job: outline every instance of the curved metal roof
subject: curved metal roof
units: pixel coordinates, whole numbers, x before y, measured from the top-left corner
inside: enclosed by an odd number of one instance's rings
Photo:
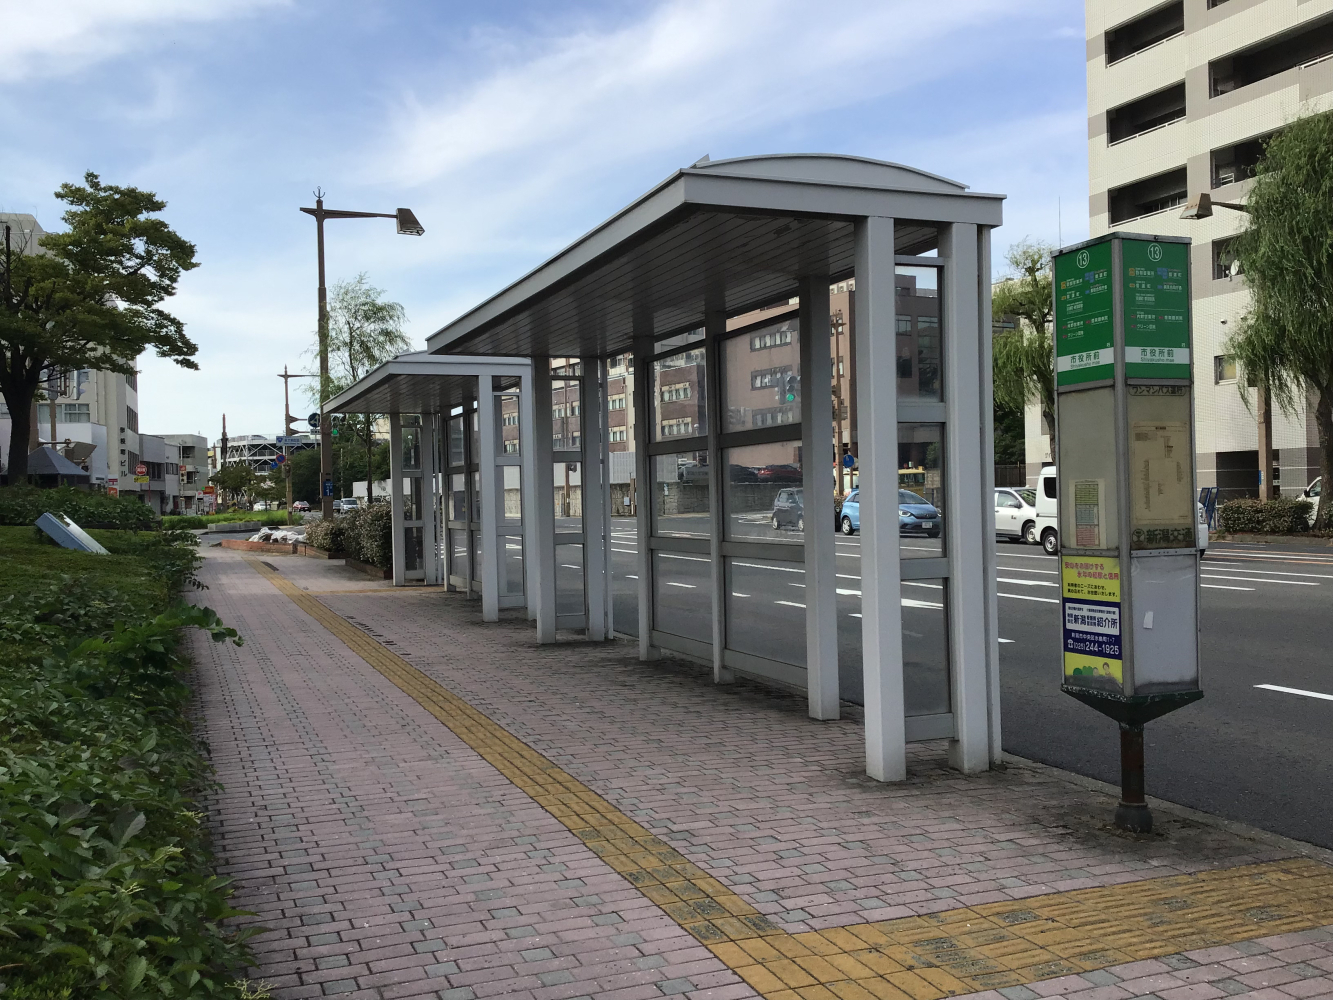
[[[706,310],[720,310],[732,315],[794,295],[799,276],[818,273],[836,279],[852,272],[855,219],[870,216],[895,218],[895,247],[899,254],[921,254],[938,247],[938,226],[954,222],[999,226],[1003,196],[970,192],[958,182],[900,164],[838,154],[780,154],[700,161],[675,173],[540,266],[427,338],[427,350],[437,354],[459,352],[529,357],[606,355],[628,350],[636,338],[662,336],[701,325]]]

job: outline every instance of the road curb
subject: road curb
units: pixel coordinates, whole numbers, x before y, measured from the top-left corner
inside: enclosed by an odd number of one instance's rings
[[[1176,803],[1149,795],[1146,800],[1152,809],[1224,831],[1243,838],[1276,847],[1333,866],[1333,850],[1260,829],[1244,823],[1230,820]],[[1120,789],[1115,785],[1010,753],[1004,752],[1001,757],[1004,762],[1040,770],[1085,789],[1119,797]]]

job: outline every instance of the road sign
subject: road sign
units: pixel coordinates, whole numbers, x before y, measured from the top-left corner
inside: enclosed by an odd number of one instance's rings
[[[317,412],[309,414],[307,421],[311,429],[319,429],[321,422],[321,415]]]
[[[148,483],[150,478],[146,475],[137,475],[133,477],[135,483]]]
[[[136,465],[135,470],[136,474],[142,476],[148,474],[148,469],[146,465],[142,463]]]
[[[323,483],[322,495],[326,497],[330,497],[334,496],[334,483],[332,479],[326,479]]]
[[[275,440],[277,445],[286,447],[297,446],[303,443],[299,436],[278,435]]]
[[[215,495],[216,490],[213,485],[208,485],[204,487],[203,494],[210,496]]]
[[[843,456],[842,463],[845,468],[850,469],[854,467],[856,463],[856,456],[849,453]]]
[[[279,464],[287,462],[287,457],[284,453],[277,456],[275,461]]]

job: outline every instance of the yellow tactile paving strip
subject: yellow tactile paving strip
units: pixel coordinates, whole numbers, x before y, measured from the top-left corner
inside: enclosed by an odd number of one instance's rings
[[[248,563],[379,672],[414,699],[521,790],[537,802],[760,993],[771,1000],[926,1000],[1037,981],[1164,955],[1333,924],[1333,868],[1308,859],[1295,859],[974,906],[929,915],[794,934],[777,927],[747,902],[559,767],[317,600],[253,558]]]

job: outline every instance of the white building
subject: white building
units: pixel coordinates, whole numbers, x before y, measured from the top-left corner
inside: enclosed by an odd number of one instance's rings
[[[209,464],[209,446],[206,436],[195,434],[165,434],[160,437],[168,444],[178,448],[179,477],[178,502],[176,506],[180,513],[192,514],[212,508],[211,496],[204,493],[210,475]]]
[[[1246,225],[1243,213],[1217,208],[1211,218],[1188,222],[1179,217],[1187,201],[1207,191],[1215,201],[1244,202],[1264,140],[1297,116],[1329,109],[1333,100],[1333,0],[1086,0],[1091,236],[1115,230],[1188,237],[1194,241],[1191,264],[1199,485],[1220,487],[1220,497],[1258,494],[1258,432],[1252,403],[1248,410],[1222,344],[1249,302],[1242,276],[1232,276],[1230,239]],[[1317,438],[1312,409],[1293,418],[1274,413],[1273,442],[1276,481],[1289,493],[1318,475]],[[1028,414],[1029,462],[1041,444],[1035,414]]]
[[[276,438],[263,435],[249,435],[239,434],[234,436],[228,435],[223,464],[243,463],[249,465],[257,474],[268,474],[271,470],[271,465],[284,448],[276,443]],[[300,442],[297,446],[288,448],[288,453],[318,446],[320,440],[316,434],[304,433],[296,435]],[[213,447],[214,459],[223,452],[222,441],[220,438]]]

